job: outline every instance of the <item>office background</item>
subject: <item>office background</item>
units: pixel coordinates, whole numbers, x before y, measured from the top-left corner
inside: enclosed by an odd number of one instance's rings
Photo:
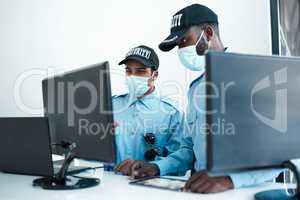
[[[166,53],[159,51],[157,46],[168,34],[172,15],[180,9],[193,3],[201,3],[210,7],[219,14],[221,36],[225,46],[230,47],[231,51],[245,53],[271,55],[270,0],[172,0],[162,1],[152,0],[146,1],[132,0],[128,1],[74,0],[8,0],[0,2],[0,72],[1,76],[0,83],[1,96],[0,101],[0,116],[22,116],[43,115],[41,80],[46,77],[47,68],[51,67],[57,73],[69,70],[106,60],[110,61],[112,72],[112,84],[113,94],[120,94],[126,90],[123,75],[124,71],[117,64],[125,55],[129,49],[141,44],[145,44],[155,48],[160,58],[160,75],[158,83],[160,93],[178,100],[180,105],[185,108],[185,97],[189,84],[196,75],[189,72],[179,63],[176,50]],[[16,95],[16,81],[23,79],[22,84],[17,88],[20,92]],[[22,102],[31,112],[22,109],[18,101]]]

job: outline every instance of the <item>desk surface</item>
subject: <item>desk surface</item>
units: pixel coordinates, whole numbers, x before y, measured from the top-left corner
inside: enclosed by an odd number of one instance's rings
[[[282,186],[278,184],[268,184],[258,187],[228,191],[223,193],[206,195],[202,194],[196,194],[155,189],[139,186],[128,185],[129,180],[128,177],[120,176],[110,172],[104,172],[100,185],[96,187],[87,189],[70,191],[49,191],[38,188],[32,188],[32,181],[37,177],[30,176],[16,175],[1,173],[0,171],[0,200],[31,200],[38,199],[49,200],[47,199],[56,200],[97,200],[101,199],[118,200],[130,199],[135,200],[141,200],[153,199],[160,200],[164,199],[169,200],[191,200],[195,199],[199,200],[203,199],[210,200],[226,199],[235,200],[254,200],[254,193],[269,189],[279,188]]]

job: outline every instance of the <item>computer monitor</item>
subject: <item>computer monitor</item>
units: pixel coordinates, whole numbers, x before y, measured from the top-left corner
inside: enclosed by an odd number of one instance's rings
[[[52,143],[61,143],[62,141],[71,142],[75,142],[77,146],[75,151],[77,157],[90,160],[95,160],[110,163],[115,163],[115,146],[113,130],[112,100],[111,93],[109,66],[108,61],[72,71],[56,76],[45,79],[42,83],[43,91],[43,98],[45,113],[49,120],[50,131]],[[58,146],[54,149],[54,153],[61,154],[65,153],[61,147]]]
[[[25,118],[19,117],[21,118],[0,118],[0,171],[11,173],[31,175],[44,176],[51,177],[54,173],[52,159],[50,139],[48,123],[48,119],[41,117],[29,117]]]
[[[207,97],[206,101],[207,117],[207,167],[210,172],[223,172],[237,170],[247,170],[251,169],[281,167],[283,162],[292,159],[300,158],[300,152],[299,148],[300,144],[299,134],[300,128],[300,59],[274,56],[262,56],[248,55],[214,52],[210,52],[206,57],[206,82],[207,80],[206,89]]]

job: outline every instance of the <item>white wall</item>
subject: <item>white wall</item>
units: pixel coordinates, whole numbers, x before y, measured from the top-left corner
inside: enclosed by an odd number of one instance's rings
[[[0,116],[26,116],[35,114],[27,113],[20,109],[20,104],[16,103],[14,92],[15,81],[24,75],[24,71],[31,73],[34,68],[36,74],[25,79],[21,85],[20,96],[23,103],[32,108],[39,109],[34,113],[41,116],[42,97],[41,81],[46,74],[41,77],[40,73],[44,73],[48,66],[55,67],[55,71],[60,71],[72,69],[106,60],[109,60],[115,74],[112,75],[113,93],[119,93],[125,90],[123,75],[123,71],[119,72],[117,64],[124,56],[129,49],[140,44],[145,44],[155,48],[160,58],[161,63],[159,80],[163,93],[180,100],[180,104],[184,107],[184,99],[188,85],[195,75],[191,74],[181,66],[178,60],[176,49],[167,54],[159,51],[157,46],[168,34],[171,17],[177,10],[195,2],[202,3],[210,7],[219,14],[221,34],[225,45],[230,47],[233,51],[238,52],[260,54],[270,54],[269,21],[269,0],[202,0],[196,1],[188,0],[167,0],[163,1],[151,0],[127,0],[122,1],[112,0],[107,1],[95,0],[0,0]],[[175,82],[183,89],[178,91],[169,84]]]

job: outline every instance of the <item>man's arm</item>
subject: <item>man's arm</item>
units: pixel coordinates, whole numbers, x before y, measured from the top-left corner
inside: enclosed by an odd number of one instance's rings
[[[184,114],[180,111],[176,111],[171,117],[168,129],[169,131],[168,135],[168,139],[167,143],[165,147],[167,149],[168,153],[168,155],[173,153],[179,149],[181,144],[182,136],[182,126],[181,126],[183,119]],[[166,154],[165,157],[167,156]]]
[[[262,170],[231,174],[228,176],[210,176],[204,172],[198,172],[194,173],[192,177],[189,179],[185,185],[184,190],[199,193],[214,193],[221,192],[232,189],[236,189],[244,187],[253,186],[264,183],[264,182],[269,181],[277,177],[282,170],[277,170]]]
[[[167,175],[185,175],[186,171],[193,168],[194,160],[193,140],[192,139],[191,129],[189,127],[185,117],[183,117],[177,131],[180,135],[181,142],[178,150],[159,160],[154,161],[150,163],[146,163],[141,161],[137,161],[131,168],[131,175],[135,178],[139,178],[147,176],[160,175],[162,176]]]
[[[233,183],[235,189],[236,188],[240,188],[247,187],[260,184],[278,177],[279,174],[285,170],[282,169],[275,169],[271,170],[261,170],[251,171],[240,173],[233,173],[229,175]]]
[[[164,158],[160,159],[160,160],[152,162],[152,164],[156,164],[158,167],[160,171],[159,175],[163,176],[166,175],[183,175],[185,174],[187,170],[191,169],[193,166],[194,160],[193,145],[192,138],[190,137],[182,137],[182,141],[179,149],[173,153]]]
[[[159,167],[160,171],[160,175],[165,175],[172,174],[176,175],[183,174],[190,168],[192,168],[190,166],[186,166],[182,167],[182,163],[186,163],[187,162],[182,160],[185,159],[185,155],[193,154],[192,149],[192,142],[190,138],[184,138],[183,133],[183,122],[184,118],[182,113],[178,111],[172,117],[171,122],[169,127],[170,133],[170,137],[166,146],[166,148],[168,151],[168,156],[164,157],[159,157],[154,161],[150,163],[155,164]],[[188,156],[187,155],[187,159],[193,159]]]
[[[184,138],[182,141],[181,147],[175,152],[166,157],[159,159],[161,160],[150,162],[152,163],[147,163],[143,161],[135,161],[132,166],[130,175],[134,178],[140,178],[161,175],[161,176],[168,175],[184,175],[186,171],[192,168],[194,158],[192,142],[192,138],[188,137],[190,138]]]

